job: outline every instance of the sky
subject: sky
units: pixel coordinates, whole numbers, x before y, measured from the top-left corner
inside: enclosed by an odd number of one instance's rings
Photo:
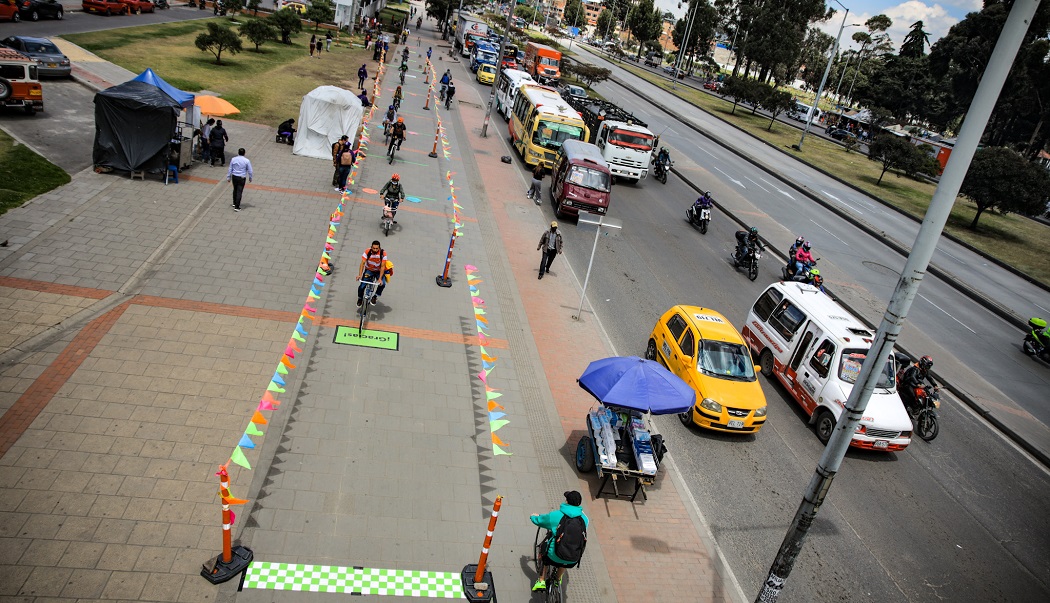
[[[947,33],[951,26],[964,18],[967,13],[979,11],[984,4],[979,0],[941,0],[936,2],[928,0],[841,0],[843,5],[850,9],[841,43],[844,48],[860,47],[849,38],[852,32],[861,31],[864,27],[849,27],[854,24],[861,24],[873,15],[884,14],[892,19],[893,24],[887,32],[894,44],[894,50],[898,49],[910,27],[915,21],[922,20],[932,43]],[[837,35],[843,20],[841,7],[832,0],[827,0],[828,5],[838,9],[837,15],[817,26],[834,37]],[[678,0],[656,0],[656,5],[679,16],[685,13],[685,4],[682,9],[678,9]]]

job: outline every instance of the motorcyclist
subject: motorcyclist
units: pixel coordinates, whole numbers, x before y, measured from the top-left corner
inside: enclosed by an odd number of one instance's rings
[[[392,216],[396,217],[396,212],[400,202],[404,200],[405,196],[400,180],[399,174],[394,173],[389,181],[379,190],[379,195],[383,197],[385,205],[391,206]],[[396,218],[392,223],[397,224]]]
[[[756,248],[760,250],[764,249],[764,247],[759,239],[757,227],[751,227],[747,230],[736,231],[735,235],[737,242],[735,256],[738,261],[744,259],[744,252],[746,248]]]
[[[407,130],[407,126],[404,122],[404,118],[399,116],[393,125],[391,133],[391,136],[394,141],[395,147],[396,150],[400,151],[401,145],[405,139],[405,134]]]
[[[919,410],[918,405],[917,388],[928,386],[937,389],[937,384],[929,373],[933,365],[932,357],[925,355],[904,370],[899,379],[898,390],[902,400],[909,413],[914,415]]]
[[[657,155],[655,161],[656,165],[663,167],[666,170],[670,165],[670,158],[669,151],[664,147],[660,147]]]
[[[811,252],[811,245],[809,241],[805,241],[801,247],[796,250],[795,256],[795,275],[800,274],[807,267],[812,267],[816,264]]]
[[[786,273],[789,278],[794,276],[795,272],[795,260],[797,251],[803,246],[805,240],[802,236],[798,236],[789,249],[787,253],[787,258]]]
[[[1050,344],[1050,328],[1047,327],[1047,321],[1041,318],[1033,317],[1027,322],[1030,329],[1029,335],[1025,337],[1025,343],[1030,345],[1031,353],[1037,356],[1044,354]]]
[[[713,205],[713,198],[711,195],[710,191],[706,191],[694,202],[694,206],[698,209],[711,209]]]

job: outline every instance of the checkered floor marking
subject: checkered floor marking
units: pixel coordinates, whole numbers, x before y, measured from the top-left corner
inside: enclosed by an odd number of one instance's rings
[[[331,593],[354,593],[364,595],[386,595],[437,598],[463,598],[461,578],[458,573],[295,564],[254,561],[248,569],[243,586],[245,588]]]

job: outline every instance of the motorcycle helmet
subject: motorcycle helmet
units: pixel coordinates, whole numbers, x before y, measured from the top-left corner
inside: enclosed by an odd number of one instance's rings
[[[812,279],[811,281],[813,286],[818,288],[822,287],[823,281],[823,277],[818,274],[812,274]]]
[[[400,178],[399,174],[395,173],[391,176],[391,180],[395,182],[398,182]]]
[[[819,277],[820,273],[819,269],[813,267],[810,271],[810,275],[813,277]]]
[[[796,238],[795,243],[795,248],[802,247],[804,242],[804,238],[800,236]]]
[[[749,230],[748,237],[751,239],[757,239],[758,237],[758,231],[757,227],[751,227]]]
[[[933,364],[933,360],[929,355],[925,355],[919,360],[918,364],[920,369],[924,372],[928,372],[932,368]]]
[[[805,241],[802,246],[805,251],[809,251],[811,249],[811,245],[809,241]]]

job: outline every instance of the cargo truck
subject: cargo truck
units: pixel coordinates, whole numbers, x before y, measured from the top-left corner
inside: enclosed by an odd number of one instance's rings
[[[456,35],[461,51],[463,57],[469,57],[473,46],[476,40],[485,38],[489,32],[489,28],[487,24],[474,16],[464,13],[458,15],[458,23],[456,31]]]
[[[646,123],[611,102],[600,99],[563,96],[568,104],[578,111],[589,129],[590,135],[588,140],[599,148],[613,175],[620,178],[636,182],[647,177],[655,143],[655,135],[647,128]]]

